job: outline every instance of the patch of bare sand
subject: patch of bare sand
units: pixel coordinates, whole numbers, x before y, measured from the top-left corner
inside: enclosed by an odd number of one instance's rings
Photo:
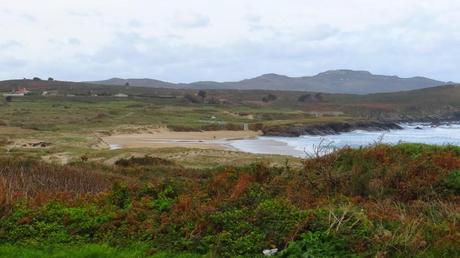
[[[179,147],[191,148],[208,149],[231,150],[232,148],[227,141],[241,139],[247,139],[256,137],[262,134],[261,132],[251,131],[212,131],[190,132],[175,132],[164,129],[156,129],[158,130],[147,133],[135,134],[121,134],[103,137],[101,138],[113,148],[115,146],[119,148],[156,148]]]
[[[42,160],[48,163],[58,164],[63,165],[67,164],[71,159],[70,153],[64,152],[62,153],[57,153],[50,155],[42,156]]]

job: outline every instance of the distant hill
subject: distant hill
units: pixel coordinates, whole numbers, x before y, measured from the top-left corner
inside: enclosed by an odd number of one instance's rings
[[[162,81],[158,80],[145,78],[141,79],[128,79],[116,78],[112,78],[110,79],[101,81],[87,82],[90,83],[94,84],[111,85],[118,85],[118,86],[122,85],[124,86],[128,84],[129,86],[140,87],[145,87],[166,88],[181,88],[176,84]]]
[[[108,85],[122,85],[139,86],[161,88],[178,88],[201,89],[232,89],[247,90],[251,89],[270,90],[307,91],[334,93],[364,94],[402,91],[426,88],[449,84],[449,82],[439,81],[423,77],[401,78],[397,76],[375,75],[367,71],[341,70],[330,70],[313,76],[295,77],[291,77],[275,74],[266,74],[253,78],[235,82],[225,82],[203,81],[186,84],[187,83],[172,83],[151,79],[126,79],[114,78],[102,81],[94,81],[89,83]]]

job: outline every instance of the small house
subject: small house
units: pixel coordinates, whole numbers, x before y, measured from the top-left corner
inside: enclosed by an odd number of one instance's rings
[[[10,97],[17,96],[24,96],[30,93],[30,91],[25,88],[16,88],[18,89],[14,90],[10,93],[4,93],[3,96],[12,96]]]

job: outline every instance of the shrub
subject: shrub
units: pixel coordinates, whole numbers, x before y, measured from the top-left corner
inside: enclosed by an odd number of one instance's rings
[[[131,199],[129,190],[127,186],[123,184],[119,183],[115,183],[113,186],[111,194],[111,203],[116,206],[122,209],[124,209],[128,207],[131,203]]]
[[[277,96],[272,94],[268,94],[268,95],[263,97],[262,100],[264,102],[271,102],[277,100],[278,98]]]
[[[343,258],[348,257],[359,257],[359,255],[355,254],[350,248],[345,238],[332,234],[328,234],[324,232],[308,232],[303,234],[300,240],[293,242],[284,250],[277,257],[301,257],[322,258],[339,257]]]
[[[445,183],[448,189],[452,190],[455,193],[453,194],[459,195],[460,193],[460,170],[457,170],[450,172],[446,179],[446,183]]]
[[[172,186],[168,185],[163,191],[159,193],[157,198],[154,202],[153,204],[156,209],[161,212],[163,212],[167,211],[171,208],[175,201],[176,194]]]
[[[185,96],[184,94],[184,99],[188,102],[195,104],[201,103],[201,101],[198,97],[191,94],[186,94]]]
[[[140,242],[148,245],[152,253],[158,250],[170,250],[174,252],[193,252],[218,257],[262,257],[262,250],[276,248],[282,250],[279,257],[325,257],[434,256],[456,257],[458,252],[457,206],[460,164],[457,150],[452,147],[431,147],[414,145],[398,146],[378,145],[359,149],[347,149],[305,160],[303,169],[295,166],[278,166],[260,162],[245,166],[193,169],[162,165],[170,162],[152,157],[130,158],[119,161],[117,166],[108,167],[95,163],[77,163],[65,166],[52,165],[25,159],[0,159],[0,242],[5,243],[80,245],[91,243],[108,243],[116,247],[127,247]]]
[[[271,244],[280,247],[285,245],[290,239],[295,237],[296,232],[301,232],[306,223],[302,223],[307,219],[307,214],[301,211],[285,200],[277,199],[279,200],[265,200],[259,204],[255,211],[255,223],[266,236],[266,241]]]
[[[109,180],[95,170],[89,171],[82,167],[52,165],[30,160],[20,159],[0,159],[0,200],[3,195],[7,203],[12,202],[21,198],[33,198],[37,196],[53,196],[58,194],[71,193],[77,195],[96,194],[107,190],[110,186]]]
[[[174,162],[170,161],[169,160],[156,157],[151,157],[147,155],[143,157],[131,157],[128,159],[120,159],[115,162],[115,165],[124,167],[128,167],[136,165],[143,166],[156,166],[160,165],[165,166],[174,164]]]

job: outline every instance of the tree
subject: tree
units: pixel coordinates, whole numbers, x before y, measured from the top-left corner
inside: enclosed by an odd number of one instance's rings
[[[203,90],[200,90],[198,93],[198,97],[199,95],[202,99],[202,101],[203,103],[207,95],[207,92]]]
[[[40,81],[42,80],[38,77],[34,77],[33,80],[36,81]]]
[[[6,102],[11,102],[12,100],[12,96],[8,96],[5,98]]]
[[[317,93],[313,95],[311,94],[305,94],[300,96],[297,100],[299,102],[305,102],[303,103],[310,102],[323,102],[323,95],[321,93]]]
[[[186,94],[184,97],[184,99],[191,103],[198,104],[196,103],[200,103],[199,97],[198,99],[197,96],[190,94]]]
[[[316,99],[321,102],[323,101],[323,95],[320,93],[316,93],[315,96]]]
[[[49,76],[48,81],[54,81],[54,78],[50,77]]]
[[[129,87],[130,85],[129,81],[128,83],[127,81],[125,84],[126,87]]]
[[[305,95],[301,95],[298,99],[297,101],[300,102],[306,102],[310,100],[311,100],[312,97],[311,94],[303,94]]]
[[[261,99],[263,100],[261,101],[265,102],[269,102],[277,100],[277,96],[272,94],[269,94]]]

